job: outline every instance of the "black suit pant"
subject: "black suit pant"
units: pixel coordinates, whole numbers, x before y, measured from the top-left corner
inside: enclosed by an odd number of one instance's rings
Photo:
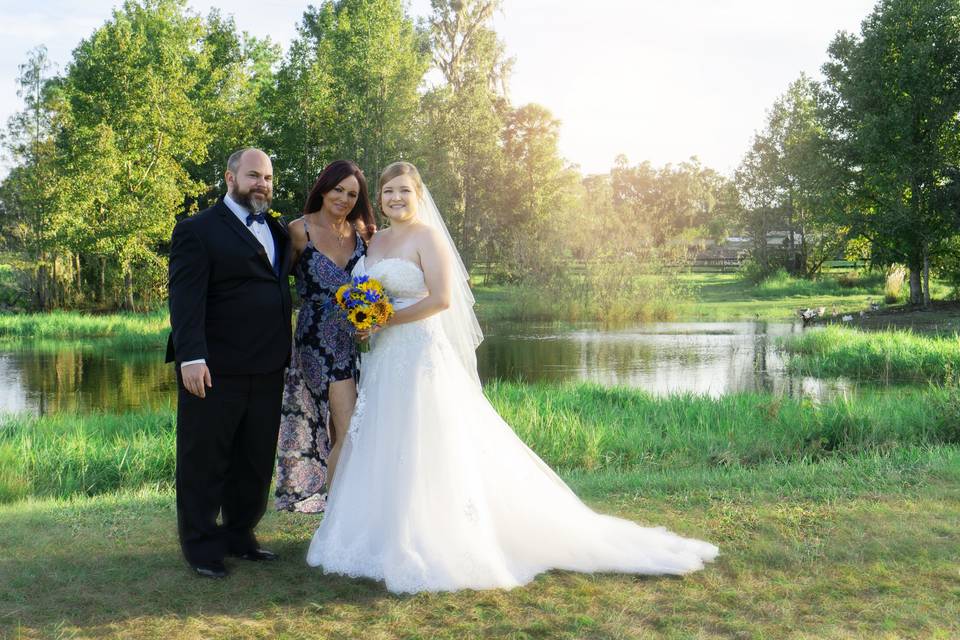
[[[179,539],[184,556],[192,564],[203,564],[222,560],[226,553],[244,553],[258,547],[253,531],[265,512],[274,468],[283,388],[283,371],[252,375],[212,375],[212,387],[207,389],[205,399],[200,399],[184,389],[178,369],[177,374],[179,385],[176,450],[176,489]]]

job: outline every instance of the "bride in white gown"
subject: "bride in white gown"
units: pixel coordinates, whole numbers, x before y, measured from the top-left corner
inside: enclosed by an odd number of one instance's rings
[[[374,236],[366,256],[357,264],[353,275],[366,274],[381,281],[398,310],[388,325],[371,336],[371,350],[363,356],[358,399],[332,486],[324,518],[312,540],[306,562],[327,572],[383,580],[392,592],[444,591],[517,587],[549,569],[650,574],[682,574],[699,569],[719,553],[714,545],[591,511],[515,434],[484,397],[477,375],[474,349],[481,338],[462,264],[437,210],[412,164],[393,163],[380,178],[380,202],[392,225]]]

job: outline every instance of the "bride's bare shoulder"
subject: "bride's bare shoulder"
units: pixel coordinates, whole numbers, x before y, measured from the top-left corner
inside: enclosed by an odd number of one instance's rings
[[[373,235],[368,242],[368,248],[377,246],[382,244],[387,241],[390,236],[390,229],[389,228],[385,229],[378,229]]]

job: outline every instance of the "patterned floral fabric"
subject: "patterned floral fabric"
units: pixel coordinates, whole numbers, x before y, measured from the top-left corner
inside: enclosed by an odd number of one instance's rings
[[[276,509],[312,513],[323,512],[327,495],[321,491],[326,483],[327,469],[326,460],[332,448],[328,433],[329,411],[329,383],[357,376],[357,357],[353,328],[337,309],[334,300],[335,291],[350,279],[350,271],[365,252],[365,245],[357,234],[354,252],[343,270],[314,247],[309,239],[294,269],[296,287],[302,303],[298,316],[291,362],[286,375],[279,436],[276,490]]]

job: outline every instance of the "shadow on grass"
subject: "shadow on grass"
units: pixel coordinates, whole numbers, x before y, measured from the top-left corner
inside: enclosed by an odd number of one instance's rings
[[[117,623],[147,616],[252,616],[276,606],[322,610],[327,603],[368,607],[383,599],[404,598],[388,593],[381,583],[325,574],[305,564],[306,551],[317,519],[297,514],[268,513],[257,533],[263,545],[281,554],[280,562],[258,563],[229,558],[225,561],[231,574],[226,580],[212,580],[194,575],[180,555],[171,496],[151,514],[143,514],[119,504],[113,514],[93,504],[88,509],[78,502],[59,509],[54,503],[4,512],[5,548],[15,552],[0,559],[0,630],[9,625],[42,628],[64,624],[86,627]]]
[[[172,494],[144,493],[60,501],[39,501],[0,506],[3,548],[0,558],[0,637],[139,637],[150,638],[319,637],[500,638],[504,637],[595,638],[634,637],[645,632],[672,637],[793,637],[798,628],[811,637],[957,637],[958,601],[943,596],[955,593],[960,504],[956,448],[930,450],[921,460],[877,458],[759,470],[576,475],[567,479],[598,510],[710,540],[722,548],[721,558],[706,570],[683,578],[548,573],[520,590],[396,596],[376,582],[326,575],[305,565],[304,557],[318,517],[269,511],[257,532],[262,544],[283,556],[278,564],[227,560],[233,575],[216,582],[193,576],[178,552]]]

